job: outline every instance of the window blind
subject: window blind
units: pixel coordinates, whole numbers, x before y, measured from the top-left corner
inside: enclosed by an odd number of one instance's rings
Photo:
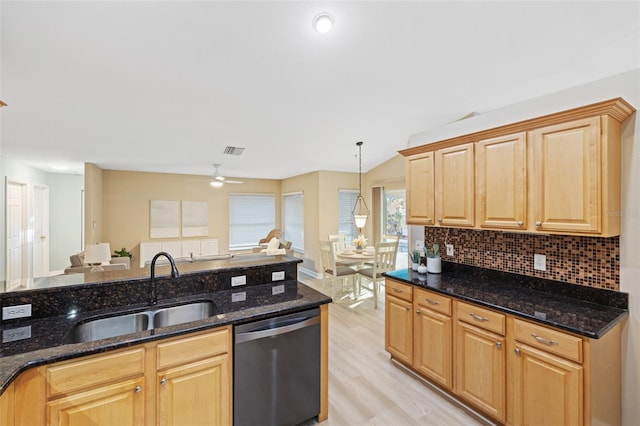
[[[229,250],[236,250],[247,249],[257,246],[260,239],[265,237],[272,229],[276,228],[275,223],[275,194],[229,194]]]
[[[354,219],[352,213],[354,207],[358,196],[358,191],[354,190],[338,190],[338,233],[347,235],[348,246],[358,235],[358,229],[356,228]]]
[[[302,192],[283,194],[283,239],[292,242],[292,249],[303,254],[304,250],[304,196]]]

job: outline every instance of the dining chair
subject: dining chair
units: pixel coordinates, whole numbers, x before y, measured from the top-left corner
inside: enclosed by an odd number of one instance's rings
[[[350,244],[347,244],[347,236],[344,234],[328,234],[329,241],[333,243],[334,250],[334,254],[339,252],[346,248]],[[336,264],[341,266],[345,266],[354,267],[358,262],[353,262],[342,260],[336,260]]]
[[[377,308],[377,298],[380,288],[380,283],[384,280],[383,273],[395,270],[395,260],[397,248],[397,242],[379,242],[375,244],[375,259],[371,266],[363,268],[357,271],[359,276],[358,281],[358,295],[360,295],[362,285],[363,286],[372,292],[374,297],[374,308]],[[371,281],[371,287],[363,284],[363,279],[368,282]]]
[[[335,298],[336,292],[336,288],[339,282],[342,282],[343,289],[347,278],[351,278],[353,293],[356,294],[356,280],[358,271],[347,266],[341,265],[336,263],[336,258],[332,242],[326,241],[320,241],[320,252],[322,272],[323,290],[325,289],[328,282],[331,282],[332,288],[332,297]]]

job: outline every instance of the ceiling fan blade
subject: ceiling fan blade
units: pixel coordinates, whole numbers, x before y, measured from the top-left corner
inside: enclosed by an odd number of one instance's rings
[[[245,182],[233,180],[225,180],[224,183],[235,184],[242,184]]]

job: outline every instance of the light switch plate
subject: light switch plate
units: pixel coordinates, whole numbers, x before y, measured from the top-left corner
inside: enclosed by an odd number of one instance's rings
[[[282,294],[285,292],[285,288],[284,284],[279,284],[281,285],[276,285],[272,287],[272,295]]]
[[[446,255],[449,256],[454,256],[454,249],[453,244],[446,244]]]

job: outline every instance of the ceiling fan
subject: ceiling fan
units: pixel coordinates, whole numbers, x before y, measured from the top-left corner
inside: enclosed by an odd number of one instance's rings
[[[218,168],[222,165],[218,164],[212,164],[215,169],[214,173],[211,179],[210,184],[212,187],[217,188],[222,187],[225,183],[232,184],[241,184],[244,182],[235,180],[229,180],[224,177],[225,176],[220,175]]]

